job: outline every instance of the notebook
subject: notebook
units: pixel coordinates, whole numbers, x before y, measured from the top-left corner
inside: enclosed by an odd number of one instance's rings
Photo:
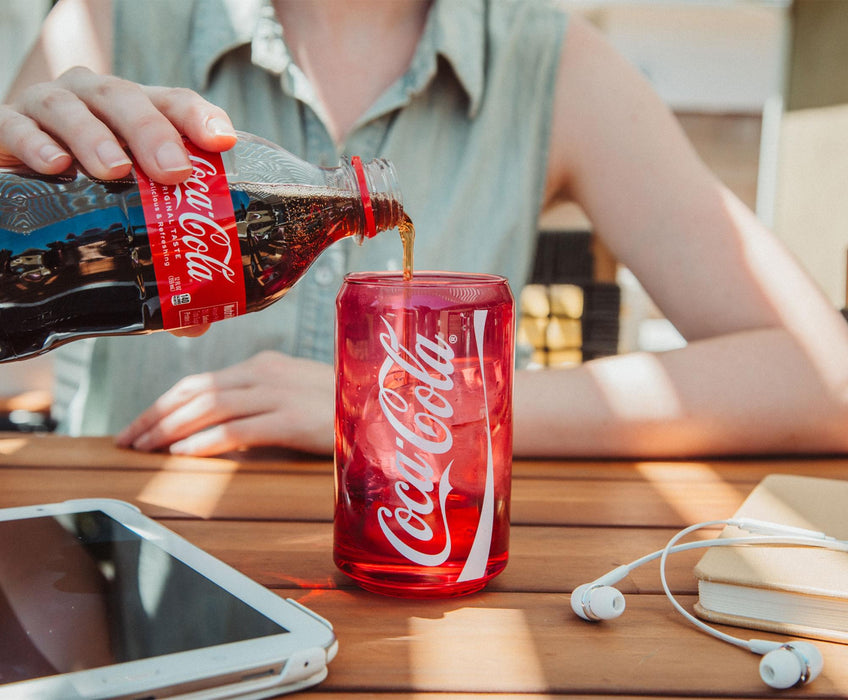
[[[696,566],[695,575],[698,580],[699,599],[695,607],[696,614],[710,621],[755,629],[848,643],[848,553],[826,549],[776,545],[715,548],[708,549]],[[819,531],[842,540],[848,540],[848,481],[794,475],[774,474],[766,477],[749,495],[735,515]],[[721,533],[723,537],[749,534],[729,526]]]

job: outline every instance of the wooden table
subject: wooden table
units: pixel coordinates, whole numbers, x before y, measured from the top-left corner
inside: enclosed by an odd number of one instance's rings
[[[130,501],[183,536],[276,591],[303,602],[334,623],[341,647],[327,680],[308,694],[315,699],[363,698],[437,700],[484,698],[536,700],[558,696],[609,696],[848,697],[848,645],[818,642],[826,661],[822,676],[802,690],[771,691],[758,679],[758,657],[710,638],[675,614],[662,593],[654,563],[636,571],[619,586],[627,596],[626,615],[612,623],[590,624],[573,617],[568,601],[571,589],[663,545],[675,530],[698,521],[731,516],[752,488],[768,473],[784,472],[848,479],[848,459],[786,459],[673,462],[603,461],[517,461],[514,466],[510,564],[483,592],[463,598],[423,602],[382,597],[359,590],[335,569],[331,559],[333,478],[331,460],[270,453],[214,459],[178,458],[115,449],[107,439],[0,434],[0,508],[83,497],[112,497]],[[685,605],[692,606],[696,588],[690,572],[700,553],[688,552],[670,559],[669,582]],[[736,636],[776,638],[769,634],[722,628]]]

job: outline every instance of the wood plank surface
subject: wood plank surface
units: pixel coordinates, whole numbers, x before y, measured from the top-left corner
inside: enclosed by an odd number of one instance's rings
[[[597,695],[577,694],[527,693],[446,693],[438,692],[434,693],[417,691],[412,694],[408,693],[382,692],[377,697],[365,693],[365,697],[376,697],[380,700],[429,700],[561,700],[566,697],[570,700],[590,700],[598,697]],[[311,691],[307,697],[311,700],[349,700],[354,697],[359,698],[364,694],[352,694],[344,691],[338,692],[317,692]],[[662,700],[681,700],[686,697],[692,700],[700,700],[715,699],[713,695],[706,695],[696,696],[665,696]],[[606,697],[613,697],[617,700],[645,700],[645,696],[616,695]],[[742,696],[728,696],[723,700],[742,700]]]
[[[621,619],[601,624],[588,623],[573,616],[566,595],[489,592],[457,599],[430,601],[394,600],[359,591],[313,591],[294,597],[336,623],[341,649],[321,690],[353,690],[358,692],[421,691],[435,692],[609,694],[611,689],[638,695],[760,695],[769,689],[759,679],[757,655],[718,641],[687,624],[660,596],[635,595]],[[848,645],[816,642],[824,655],[825,671],[803,693],[805,697],[844,697],[848,690]],[[685,596],[680,601],[690,607],[694,599]],[[764,632],[757,637],[779,639]]]
[[[105,469],[34,469],[26,468],[2,468],[0,482],[4,503],[10,506],[77,498],[106,497],[126,500],[137,505],[152,517],[191,517],[236,519],[331,521],[333,505],[333,477],[331,473],[245,472],[150,471]],[[652,482],[515,478],[512,485],[511,520],[514,524],[684,527],[694,522],[731,516],[755,484],[729,486],[722,483],[699,484],[697,489],[687,482]]]
[[[537,693],[440,693],[422,692],[406,693],[382,692],[378,695],[357,693],[312,691],[306,696],[302,696],[311,700],[348,700],[365,697],[380,700],[443,700],[562,700],[566,698],[570,700],[584,700],[597,699],[598,695],[581,694]],[[715,699],[714,695],[692,696],[664,696],[662,700],[681,700],[685,697],[695,700]],[[645,700],[645,696],[621,695],[603,695],[602,697],[613,697],[617,700]],[[722,700],[743,700],[741,696],[725,696]]]
[[[290,473],[311,472],[325,473],[332,472],[332,460],[284,450],[260,449],[213,458],[200,458],[143,452],[117,447],[111,437],[93,437],[75,438],[55,433],[45,434],[0,433],[0,465],[12,465],[33,468],[59,469],[110,468],[133,470],[229,473],[234,471],[251,472],[275,472],[282,469]]]
[[[111,437],[74,438],[58,434],[30,435],[18,433],[0,433],[0,466],[11,465],[22,467],[68,469],[113,467],[118,469],[163,471],[242,472],[332,473],[332,460],[278,449],[257,449],[216,458],[198,458],[145,453],[115,447]],[[703,460],[657,460],[519,459],[514,461],[513,474],[515,478],[591,479],[628,480],[635,481],[718,482],[755,484],[769,473],[799,473],[826,478],[848,478],[848,461],[844,458],[790,456],[769,458],[734,458]]]
[[[206,550],[247,575],[272,588],[352,588],[353,584],[335,568],[332,559],[332,524],[324,523],[170,520],[163,518],[162,523],[199,547]],[[576,586],[591,581],[612,569],[663,547],[676,530],[649,528],[605,529],[520,526],[512,526],[510,536],[510,559],[505,571],[491,582],[487,590],[494,591],[570,593]],[[692,568],[702,553],[695,551],[670,556],[667,571],[670,584],[677,593],[695,593]],[[636,570],[617,586],[624,592],[661,594],[658,564],[649,564]],[[710,538],[717,533],[708,531],[700,535],[701,540]]]
[[[194,543],[280,594],[300,601],[333,622],[341,645],[327,680],[306,695],[317,700],[343,700],[378,697],[382,700],[539,700],[556,697],[581,698],[848,697],[848,645],[816,642],[826,659],[823,675],[802,690],[771,691],[758,679],[758,656],[722,643],[696,629],[674,611],[660,588],[657,561],[638,569],[617,585],[626,594],[627,608],[621,619],[601,624],[585,623],[571,613],[569,595],[575,587],[663,546],[678,529],[701,520],[730,517],[764,475],[780,472],[848,479],[848,458],[780,458],[686,461],[568,460],[516,460],[513,468],[510,561],[505,571],[480,593],[457,599],[418,601],[384,597],[362,591],[336,570],[332,560],[333,460],[273,450],[258,450],[212,459],[175,457],[117,449],[110,439],[0,434],[0,507],[95,497],[126,499]],[[697,592],[691,569],[702,554],[698,550],[671,557],[668,570],[670,585],[690,610]],[[766,633],[720,627],[735,636],[778,639]],[[701,539],[715,537],[719,527],[696,534]]]

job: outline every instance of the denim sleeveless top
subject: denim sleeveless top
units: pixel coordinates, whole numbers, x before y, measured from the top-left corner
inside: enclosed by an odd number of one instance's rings
[[[489,272],[507,275],[516,296],[530,270],[545,179],[553,93],[568,18],[553,0],[436,0],[429,13],[426,27],[408,70],[361,117],[344,144],[334,144],[322,120],[322,108],[309,81],[292,60],[269,0],[115,0],[115,73],[136,82],[189,87],[227,110],[236,128],[263,136],[316,165],[337,165],[341,156],[385,157],[395,164],[405,208],[416,226],[415,268]],[[182,376],[229,366],[267,348],[332,363],[335,298],[346,271],[400,269],[402,249],[398,234],[389,230],[359,246],[351,239],[341,241],[323,253],[292,290],[268,309],[215,324],[200,338],[178,338],[168,333],[78,341],[55,351],[57,414],[62,429],[75,434],[109,434],[121,429]]]

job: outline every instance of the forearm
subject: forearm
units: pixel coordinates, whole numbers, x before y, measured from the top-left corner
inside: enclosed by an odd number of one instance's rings
[[[36,41],[4,99],[8,101],[14,100],[24,88],[37,83],[56,79],[62,73],[75,66],[85,66],[97,73],[106,74],[112,72],[113,30],[112,24],[113,13],[111,0],[62,0],[51,11],[43,23]],[[67,31],[72,26],[75,31]]]
[[[619,456],[674,457],[749,453],[848,452],[848,389],[841,371],[836,371],[827,350],[814,357],[783,329],[758,329],[690,343],[686,348],[657,354],[637,353],[593,361],[572,369],[518,372],[515,381],[515,454],[537,456]]]

